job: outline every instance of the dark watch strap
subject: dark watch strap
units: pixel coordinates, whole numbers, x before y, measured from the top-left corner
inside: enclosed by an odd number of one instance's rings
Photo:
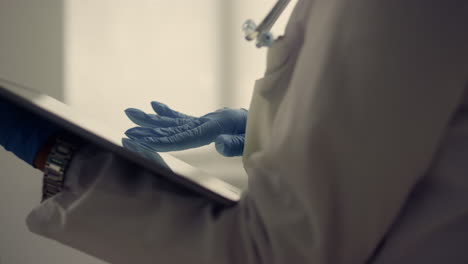
[[[59,135],[56,139],[56,141],[47,159],[44,172],[42,201],[43,201],[61,192],[64,187],[65,179],[65,174],[72,159],[74,153],[79,145],[79,141],[77,138],[70,135],[67,135]]]

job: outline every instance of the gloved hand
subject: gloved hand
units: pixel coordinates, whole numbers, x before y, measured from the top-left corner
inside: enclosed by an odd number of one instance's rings
[[[22,109],[10,103],[4,99],[0,97],[0,145],[4,147],[7,150],[14,153],[18,157],[32,166],[37,153],[45,144],[50,137],[59,131],[58,127],[41,118]]]
[[[159,102],[151,102],[152,107],[157,114],[147,114],[137,109],[131,108],[125,111],[130,120],[140,126],[127,130],[126,135],[131,139],[157,152],[161,152],[183,150],[203,146],[215,142],[216,149],[221,154],[229,157],[242,155],[244,146],[246,125],[248,111],[244,109],[237,110],[224,108],[197,118],[180,113]]]

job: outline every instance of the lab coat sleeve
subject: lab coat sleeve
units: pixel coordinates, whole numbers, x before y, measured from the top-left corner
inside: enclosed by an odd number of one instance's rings
[[[31,212],[27,219],[28,228],[33,232],[57,241],[110,263],[260,263],[252,245],[256,230],[248,230],[249,222],[254,220],[249,215],[249,198],[245,197],[237,207],[223,208],[186,190],[176,186],[145,170],[122,159],[114,154],[102,150],[92,145],[88,145],[76,152],[67,174],[66,189],[61,193],[45,201],[41,205]]]
[[[272,251],[279,263],[286,263],[289,258],[301,261],[292,263],[367,263],[389,231],[413,188],[430,168],[446,128],[460,103],[467,84],[468,70],[468,35],[466,29],[468,22],[468,4],[461,1],[389,1],[359,0],[355,1],[316,1],[303,31],[305,40],[288,89],[285,94],[273,123],[272,134],[266,149],[253,154],[245,160],[250,175],[255,175],[250,189],[269,238]],[[278,219],[278,211],[288,215]],[[275,91],[262,91],[265,97]]]

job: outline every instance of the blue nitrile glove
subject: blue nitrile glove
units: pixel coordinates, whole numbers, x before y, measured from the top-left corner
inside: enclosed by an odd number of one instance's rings
[[[241,156],[244,148],[246,123],[248,111],[244,109],[232,109],[224,108],[200,117],[189,116],[178,112],[159,102],[151,102],[152,107],[157,114],[147,114],[137,109],[131,108],[125,111],[130,120],[141,127],[130,128],[126,133],[128,137],[153,150],[159,152],[176,151],[199,147],[215,142],[217,151],[224,156]]]
[[[58,127],[29,112],[18,107],[1,98],[0,99],[0,145],[4,147],[6,150],[14,153],[18,157],[32,166],[37,153],[45,144],[52,135],[58,132]]]

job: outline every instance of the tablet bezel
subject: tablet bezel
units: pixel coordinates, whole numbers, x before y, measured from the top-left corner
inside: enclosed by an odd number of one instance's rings
[[[73,111],[70,107],[55,99],[23,85],[0,78],[0,96],[3,97],[18,106],[42,117],[61,127],[68,132],[75,134],[104,149],[112,152],[121,157],[162,177],[197,193],[215,202],[225,206],[233,206],[241,199],[242,191],[238,188],[182,161],[181,161],[171,155],[170,160],[195,172],[197,177],[179,174],[133,152],[122,147],[121,143],[107,138],[103,133],[96,133],[98,129],[90,132],[92,125],[85,128],[81,125],[73,121],[69,114],[81,115]],[[85,120],[92,120],[88,116]],[[169,157],[166,153],[164,157]]]

